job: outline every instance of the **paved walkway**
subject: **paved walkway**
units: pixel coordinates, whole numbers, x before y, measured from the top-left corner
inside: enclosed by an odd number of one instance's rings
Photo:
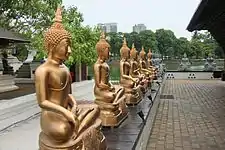
[[[148,150],[225,150],[225,82],[220,81],[216,80],[194,80],[190,81],[186,80],[168,80],[165,82],[165,86],[160,99],[160,102],[155,121],[153,127],[152,133],[150,136],[148,144]]]

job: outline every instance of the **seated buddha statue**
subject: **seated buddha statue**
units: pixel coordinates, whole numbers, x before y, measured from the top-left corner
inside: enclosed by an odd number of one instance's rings
[[[139,62],[140,72],[146,75],[146,76],[149,81],[150,83],[153,77],[153,72],[150,70],[148,70],[146,62],[146,53],[143,47],[142,48],[142,49],[139,54]]]
[[[124,90],[124,88],[119,86],[115,87],[109,80],[110,74],[110,68],[106,61],[109,59],[109,54],[110,46],[106,40],[105,37],[104,33],[102,33],[101,37],[98,43],[96,44],[96,48],[98,57],[96,62],[94,65],[94,77],[95,83],[94,88],[95,102],[100,108],[100,117],[102,121],[102,125],[105,126],[117,126],[126,118],[128,114],[126,110]]]
[[[143,93],[145,93],[147,89],[148,85],[148,80],[146,80],[145,75],[140,73],[138,61],[138,53],[135,48],[134,45],[135,44],[132,44],[132,48],[130,52],[130,66],[131,64],[130,74],[132,78],[139,79],[139,84],[142,86],[140,86]]]
[[[157,77],[156,78],[157,72],[158,71],[156,67],[153,66],[152,59],[152,53],[150,48],[149,51],[147,55],[147,69],[151,71],[152,73],[153,71],[153,79],[156,79]]]
[[[35,85],[36,91],[37,101],[41,109],[41,115],[40,120],[41,132],[39,136],[39,144],[40,150],[54,150],[58,149],[63,150],[79,150],[84,149],[91,150],[106,149],[105,139],[104,135],[100,131],[101,124],[101,120],[99,118],[99,107],[95,104],[78,104],[74,97],[72,96],[71,91],[71,78],[69,70],[63,63],[69,56],[71,52],[71,37],[70,33],[65,30],[62,24],[61,8],[58,8],[56,12],[55,19],[53,24],[47,31],[44,36],[44,40],[45,48],[47,52],[48,56],[47,60],[36,69],[35,74]]]
[[[139,79],[137,78],[133,78],[130,74],[130,67],[131,69],[130,60],[130,50],[127,45],[125,37],[123,43],[121,50],[120,48],[120,52],[121,56],[120,65],[120,85],[124,87],[125,88],[126,102],[128,104],[136,104],[140,102],[141,98],[140,91],[141,89],[139,83]]]

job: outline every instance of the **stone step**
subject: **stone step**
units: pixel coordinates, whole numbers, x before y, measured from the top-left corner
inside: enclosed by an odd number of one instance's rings
[[[10,86],[15,85],[15,82],[9,81],[5,82],[7,81],[2,82],[0,83],[0,87],[3,88],[6,86]]]
[[[14,80],[16,84],[34,84],[34,78],[15,78]]]
[[[18,86],[16,86],[14,80],[14,76],[6,75],[0,75],[0,93],[11,91],[18,89]]]
[[[31,78],[31,69],[30,64],[24,63],[16,72],[17,75],[16,78]]]
[[[13,80],[14,78],[14,76],[8,75],[0,75],[0,81],[7,80]]]
[[[9,85],[2,87],[0,85],[0,93],[12,91],[19,89],[19,87],[15,85]]]

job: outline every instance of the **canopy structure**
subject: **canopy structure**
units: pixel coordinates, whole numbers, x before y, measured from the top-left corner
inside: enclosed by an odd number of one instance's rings
[[[225,51],[225,9],[225,5],[224,0],[202,0],[199,5],[190,22],[187,28],[187,30],[191,32],[197,30],[208,30],[211,34],[223,48]]]
[[[8,45],[10,43],[30,43],[30,41],[23,38],[18,34],[14,33],[10,31],[0,27],[0,46]]]

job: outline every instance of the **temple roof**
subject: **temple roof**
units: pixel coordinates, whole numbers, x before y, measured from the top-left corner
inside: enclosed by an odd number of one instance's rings
[[[223,3],[223,0],[201,0],[201,1],[189,24],[187,28],[187,30],[191,32],[195,30],[207,30],[214,27],[214,24],[222,19],[224,19],[225,17],[225,3]]]
[[[30,43],[30,41],[23,38],[19,35],[10,31],[0,27],[0,42],[1,40],[8,41],[8,43]]]
[[[225,49],[225,6],[224,0],[202,0],[199,5],[190,22],[187,28],[187,30],[191,32],[197,30],[208,30],[221,46]]]

